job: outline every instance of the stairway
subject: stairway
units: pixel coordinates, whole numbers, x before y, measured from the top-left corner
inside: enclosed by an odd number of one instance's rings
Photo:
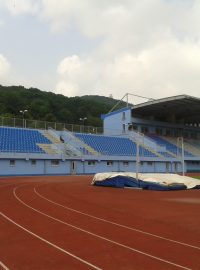
[[[91,155],[98,156],[101,154],[87,144],[85,143],[81,140],[75,136],[72,134],[74,133],[72,133],[67,130],[64,131],[66,132],[68,137],[76,143],[76,145],[86,149]]]
[[[44,151],[45,151],[45,153],[52,155],[57,154],[61,154],[61,153],[58,149],[54,149],[52,148],[53,144],[38,144],[40,143],[36,144]]]
[[[148,146],[143,143],[140,143],[140,147],[141,146],[145,149],[156,155],[158,157],[162,158],[164,157],[153,148]],[[137,139],[135,139],[135,137],[130,136],[129,139],[135,143],[136,145],[137,143]]]
[[[147,150],[159,157],[162,158],[164,157],[154,149],[148,146],[143,144],[142,147]]]
[[[61,143],[61,141],[56,137],[51,134],[47,131],[46,130],[43,134],[46,138],[54,144],[59,143]]]
[[[184,150],[190,153],[195,156],[200,156],[200,149],[195,148],[194,146],[186,142],[188,141],[184,140]],[[177,148],[177,138],[173,137],[162,137],[163,139],[176,146]]]
[[[74,140],[81,144],[87,151],[93,155],[98,156],[99,154],[99,152],[98,152],[90,146],[89,145],[85,143],[81,140],[78,138],[74,136]]]
[[[184,141],[184,146],[185,150],[191,153],[195,156],[198,156],[199,158],[200,154],[200,149],[198,145],[194,146],[196,145],[192,142],[185,140]]]

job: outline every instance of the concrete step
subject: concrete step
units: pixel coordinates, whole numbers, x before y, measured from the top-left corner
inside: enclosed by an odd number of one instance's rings
[[[46,152],[44,153],[51,154],[60,154],[60,151],[56,149],[54,149],[52,148],[52,144],[36,144],[44,151]]]
[[[55,144],[56,143],[61,143],[61,142],[58,138],[53,136],[52,134],[48,133],[48,131],[45,131],[43,134],[45,137],[53,143]]]

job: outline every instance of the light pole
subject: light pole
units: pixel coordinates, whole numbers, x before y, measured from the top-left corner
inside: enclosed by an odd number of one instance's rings
[[[83,133],[84,131],[84,123],[87,119],[87,117],[82,117],[84,118],[79,118],[79,120],[83,122]]]
[[[29,111],[27,110],[20,110],[20,112],[23,116],[23,129],[25,127],[25,123],[24,116],[25,113]]]

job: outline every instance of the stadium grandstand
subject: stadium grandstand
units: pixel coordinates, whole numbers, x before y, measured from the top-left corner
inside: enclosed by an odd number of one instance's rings
[[[134,172],[138,170],[142,173],[177,173],[200,172],[200,99],[198,98],[186,95],[181,95],[156,100],[152,100],[133,106],[128,106],[119,110],[113,111],[101,116],[103,123],[103,131],[95,127],[80,126],[36,121],[14,119],[0,118],[0,175],[44,175],[59,174],[63,175],[68,174],[93,174],[99,172]]]

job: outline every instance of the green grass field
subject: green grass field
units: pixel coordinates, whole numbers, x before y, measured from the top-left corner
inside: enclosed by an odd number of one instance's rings
[[[200,176],[192,176],[193,178],[198,179],[200,180]]]

